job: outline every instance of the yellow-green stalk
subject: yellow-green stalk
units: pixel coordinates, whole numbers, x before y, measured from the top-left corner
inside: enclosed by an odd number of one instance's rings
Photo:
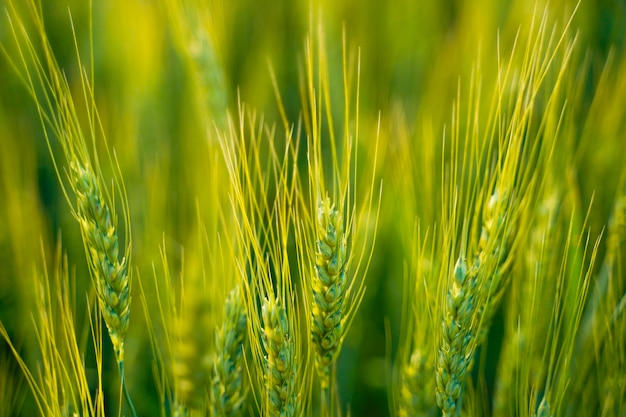
[[[624,334],[625,325],[626,285],[623,279],[619,280],[623,255],[623,242],[626,236],[626,189],[622,184],[616,197],[608,224],[608,231],[606,239],[606,251],[589,301],[584,314],[576,342],[576,362],[571,372],[572,376],[581,375],[581,379],[574,379],[572,392],[576,399],[572,407],[594,407],[596,402],[609,409],[620,408],[618,398],[624,398],[625,389],[622,383],[626,361],[623,347],[625,343]],[[586,389],[588,381],[598,373],[598,369],[605,370],[603,378],[596,381],[603,386],[602,394]],[[588,351],[595,351],[595,355],[587,355]]]
[[[357,170],[356,158],[359,134],[358,108],[359,67],[349,65],[349,54],[344,40],[342,59],[343,69],[343,130],[336,129],[332,117],[328,57],[321,24],[314,39],[306,39],[306,73],[301,85],[304,127],[307,140],[307,169],[308,185],[298,184],[301,201],[297,241],[302,286],[306,292],[307,313],[310,317],[310,334],[315,360],[315,366],[320,383],[321,415],[333,414],[339,407],[334,379],[334,368],[349,328],[362,301],[365,289],[364,282],[373,251],[378,213],[373,205],[378,136],[372,132],[372,140],[375,144],[372,151],[371,182],[367,179],[363,188],[358,185],[363,171]],[[321,128],[328,123],[328,134]],[[284,120],[285,127],[290,124]]]
[[[116,217],[102,191],[103,186],[88,162],[81,162],[77,157],[70,161],[70,172],[71,186],[76,194],[77,202],[74,214],[80,226],[90,271],[93,279],[101,313],[106,325],[114,350],[121,377],[121,386],[132,413],[136,417],[136,412],[126,386],[124,367],[125,354],[124,343],[129,324],[131,300],[130,290],[131,286],[130,269],[130,226],[127,219],[128,214],[124,213],[128,238],[125,250],[120,254]],[[123,207],[127,209],[127,201],[123,201]]]
[[[80,227],[84,246],[100,309],[113,345],[121,379],[121,387],[133,414],[136,414],[125,383],[124,362],[124,340],[129,324],[131,297],[131,245],[132,239],[128,201],[119,166],[115,157],[108,147],[105,134],[96,106],[91,80],[83,65],[77,48],[76,52],[82,95],[88,128],[82,128],[73,93],[63,70],[59,67],[49,42],[40,8],[33,0],[29,5],[39,40],[43,48],[43,59],[36,55],[39,48],[35,48],[15,7],[11,4],[10,23],[23,67],[21,76],[34,100],[54,167],[64,195]],[[97,144],[102,145],[112,171],[112,180],[116,193],[112,195],[106,184],[97,153]],[[119,243],[117,217],[115,210],[116,199],[120,202],[122,219],[124,224],[125,245]],[[69,177],[69,188],[76,196],[76,204],[72,200],[62,171]],[[53,134],[61,148],[61,154],[52,143]],[[92,150],[87,146],[86,132],[90,135]],[[74,38],[76,49],[78,43]]]

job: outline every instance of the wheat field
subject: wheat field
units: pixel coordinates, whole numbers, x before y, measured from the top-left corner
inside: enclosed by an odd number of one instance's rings
[[[626,416],[626,272],[622,267],[626,233],[626,3],[622,0],[512,0],[444,1],[438,2],[186,0],[0,0],[0,416],[400,416],[568,416]]]

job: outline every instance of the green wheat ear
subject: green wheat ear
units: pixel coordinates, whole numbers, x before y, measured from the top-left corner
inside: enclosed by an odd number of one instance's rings
[[[398,412],[398,417],[408,417],[426,414],[433,407],[435,395],[434,385],[429,377],[432,375],[432,364],[428,362],[428,357],[418,348],[412,353],[408,363],[403,366],[401,372],[400,404]]]
[[[101,192],[97,178],[88,164],[82,165],[74,160],[70,165],[70,174],[76,194],[78,203],[76,213],[88,254],[90,267],[94,274],[99,305],[113,345],[117,361],[120,365],[124,360],[124,338],[128,329],[131,299],[130,292],[130,281],[127,269],[127,258],[119,259],[119,246],[117,233],[116,220]]]
[[[291,417],[298,415],[297,386],[297,368],[295,348],[292,335],[290,334],[289,323],[285,309],[278,301],[265,298],[263,302],[262,311],[263,325],[263,345],[266,352],[266,375],[267,411],[269,416]]]
[[[345,267],[346,263],[346,243],[343,228],[343,218],[327,199],[319,203],[317,221],[317,246],[315,263],[316,267],[316,274],[312,281],[312,285],[314,302],[312,306],[312,336],[316,357],[316,366],[323,388],[328,388],[330,370],[339,353],[343,338],[344,329],[342,324],[344,316],[344,307],[346,287]]]
[[[437,359],[436,376],[436,402],[443,412],[443,416],[455,416],[456,404],[461,395],[465,377],[472,365],[473,356],[476,340],[474,318],[477,307],[476,277],[474,271],[468,271],[464,258],[460,256],[454,269],[454,279],[447,293],[440,346]]]
[[[117,160],[109,149],[97,108],[90,77],[83,64],[78,49],[78,41],[72,24],[80,84],[82,88],[81,101],[75,102],[75,96],[63,71],[58,64],[51,46],[38,2],[31,1],[30,6],[38,47],[34,46],[22,19],[12,4],[7,13],[22,65],[21,70],[13,63],[34,101],[43,128],[43,132],[57,177],[63,193],[80,228],[91,277],[94,281],[99,306],[113,345],[121,379],[121,386],[132,413],[137,416],[127,389],[124,373],[124,340],[129,324],[131,299],[130,292],[130,278],[131,234],[128,202]],[[121,211],[126,235],[126,247],[120,251],[114,201],[103,180],[96,145],[97,140],[103,145],[113,170],[113,182],[122,207]],[[88,129],[82,128],[76,105],[83,100]],[[67,178],[62,175],[63,160],[67,163]],[[89,131],[92,146],[88,146],[84,134]],[[76,195],[76,204],[72,200],[68,188]],[[57,139],[60,150],[52,142],[53,135]],[[69,188],[65,183],[69,179]],[[93,147],[93,153],[88,152]]]
[[[213,381],[211,389],[211,405],[214,416],[234,416],[239,415],[246,398],[247,392],[243,384],[244,351],[243,347],[247,334],[247,324],[245,300],[241,289],[238,285],[227,296],[225,306],[225,318],[221,328],[217,329],[216,340],[216,356],[214,364]]]
[[[483,319],[477,335],[477,345],[481,344],[486,340],[491,324],[509,280],[512,258],[511,254],[512,238],[514,234],[514,224],[507,217],[509,213],[510,190],[507,188],[495,190],[485,205],[483,212],[483,224],[478,244],[480,250],[474,267],[478,272],[484,299],[479,306],[479,314]]]
[[[208,384],[211,379],[212,358],[210,353],[212,321],[210,302],[202,285],[202,281],[197,271],[191,271],[183,284],[183,294],[181,298],[181,309],[172,322],[172,331],[175,338],[172,369],[174,378],[174,385],[176,397],[176,404],[180,412],[187,411],[194,413],[206,409],[206,396]]]

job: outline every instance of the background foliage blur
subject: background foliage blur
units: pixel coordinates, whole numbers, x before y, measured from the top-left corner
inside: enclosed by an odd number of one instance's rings
[[[506,56],[518,28],[528,26],[534,9],[543,10],[546,4],[522,0],[436,1],[307,1],[207,0],[201,3],[219,64],[223,71],[223,91],[231,112],[236,112],[238,99],[264,115],[269,124],[281,125],[269,69],[271,63],[289,120],[297,121],[301,111],[299,78],[303,70],[304,38],[322,20],[328,47],[331,84],[340,95],[342,31],[345,26],[348,47],[360,49],[361,113],[365,132],[374,130],[381,115],[381,149],[379,174],[385,183],[376,253],[367,282],[366,297],[344,347],[338,370],[342,399],[356,415],[386,415],[388,411],[386,360],[398,347],[403,268],[410,253],[410,235],[405,228],[419,218],[422,224],[435,224],[437,204],[418,198],[438,189],[422,160],[440,161],[444,125],[449,124],[458,86],[467,86],[473,69],[479,66],[487,95],[496,72],[497,40]],[[191,78],[177,47],[170,20],[157,0],[94,0],[92,28],[89,22],[88,0],[44,0],[43,12],[52,47],[71,85],[80,91],[69,13],[74,24],[81,53],[87,58],[92,30],[96,100],[110,144],[116,149],[129,194],[134,237],[134,261],[142,275],[150,275],[152,265],[159,262],[158,246],[164,239],[172,247],[182,247],[193,235],[197,202],[214,197],[207,167],[210,162],[202,108],[195,100],[196,79]],[[35,107],[4,56],[0,62],[0,318],[27,359],[32,353],[31,316],[23,313],[33,306],[32,275],[43,269],[42,250],[48,259],[54,256],[56,244],[61,238],[78,286],[90,284],[78,227],[74,223],[58,186]],[[572,25],[580,34],[574,53],[572,82],[578,95],[573,97],[575,117],[569,120],[570,145],[581,172],[562,173],[578,191],[581,208],[594,201],[589,224],[596,235],[606,226],[626,161],[626,0],[583,0]],[[151,360],[138,302],[132,314],[127,347],[128,376],[138,409],[156,411]],[[5,345],[0,341],[0,390],[17,389],[10,381],[21,380]],[[575,7],[575,1],[554,0],[549,5],[550,17],[562,24]],[[5,15],[0,20],[0,41],[10,55],[16,51]],[[370,133],[364,133],[360,153],[371,155]],[[77,296],[77,311],[84,311],[84,297]],[[15,7],[28,13],[23,0],[15,0]],[[108,361],[109,372],[115,373],[114,360]],[[6,0],[0,0],[1,11],[7,6]]]

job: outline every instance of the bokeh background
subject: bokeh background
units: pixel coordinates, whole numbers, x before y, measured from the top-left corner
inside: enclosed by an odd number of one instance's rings
[[[331,83],[340,95],[342,36],[344,29],[348,47],[360,50],[362,152],[371,154],[371,133],[381,116],[381,146],[378,175],[385,183],[375,256],[367,281],[367,294],[347,340],[338,368],[342,402],[355,415],[389,415],[389,365],[398,347],[404,267],[411,250],[406,227],[418,218],[424,224],[434,224],[438,216],[435,203],[419,198],[429,191],[428,177],[415,162],[399,173],[405,148],[416,152],[407,156],[419,162],[428,151],[436,161],[437,151],[420,144],[442,136],[459,86],[468,84],[473,68],[480,67],[487,97],[495,75],[498,38],[504,55],[510,51],[517,28],[528,28],[535,10],[548,10],[550,22],[564,25],[577,2],[557,0],[542,2],[490,0],[464,1],[371,1],[344,0],[322,1],[209,0],[199,3],[209,17],[206,22],[223,76],[221,87],[230,111],[235,113],[239,99],[277,125],[282,125],[271,80],[270,63],[289,119],[296,122],[302,110],[299,84],[303,71],[306,36],[322,22],[328,47]],[[171,20],[158,0],[94,0],[91,26],[88,0],[41,0],[49,41],[72,87],[79,91],[75,48],[68,10],[72,17],[81,54],[88,57],[90,30],[93,35],[95,97],[109,142],[116,149],[129,194],[134,237],[134,262],[143,275],[149,275],[163,239],[183,245],[192,236],[197,200],[210,199],[207,139],[195,92],[197,86],[176,43]],[[50,260],[60,239],[79,284],[88,273],[79,232],[58,185],[35,106],[4,55],[0,60],[0,318],[26,358],[36,362],[30,313],[33,304],[32,277],[42,267],[42,253]],[[571,128],[578,166],[586,174],[574,176],[583,208],[595,199],[589,225],[596,234],[606,225],[626,159],[626,0],[582,0],[573,20],[571,34],[578,33],[570,80],[578,88]],[[134,308],[128,338],[128,377],[138,409],[147,410],[141,415],[156,415],[158,408],[141,309]],[[22,392],[24,386],[6,345],[0,341],[0,388]],[[5,13],[0,16],[0,41],[8,55],[15,57],[15,45]],[[25,0],[14,0],[14,6],[28,16]],[[85,297],[77,297],[77,311],[84,309]],[[115,367],[111,359],[107,367],[115,382]],[[0,0],[0,11],[9,6],[7,0]]]

